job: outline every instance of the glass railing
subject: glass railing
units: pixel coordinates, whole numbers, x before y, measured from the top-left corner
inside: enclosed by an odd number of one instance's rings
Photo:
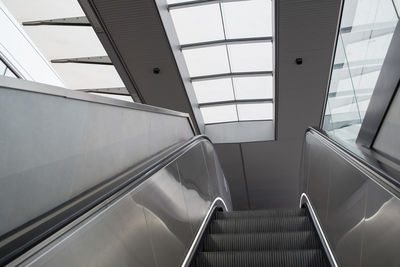
[[[396,26],[399,18],[398,13],[392,0],[347,0],[344,4],[337,44],[326,107],[323,125],[323,129],[332,134],[339,139],[351,142],[355,142],[358,134],[376,84]]]

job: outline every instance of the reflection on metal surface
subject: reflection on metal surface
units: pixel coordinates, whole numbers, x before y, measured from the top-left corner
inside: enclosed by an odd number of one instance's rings
[[[333,266],[337,267],[338,265],[327,238],[321,226],[317,216],[311,203],[306,193],[302,193],[301,197],[300,198],[300,202],[299,206],[301,209],[303,205],[307,205],[309,211],[312,219],[317,231],[322,243],[329,260],[332,265]]]
[[[204,229],[206,219],[214,208],[218,207],[228,211],[232,209],[229,191],[223,173],[211,144],[204,139],[165,167],[137,186],[116,198],[106,201],[74,222],[68,227],[55,234],[11,263],[16,265],[39,266],[167,266],[173,267],[188,263],[188,252],[193,252],[200,237],[199,231]]]
[[[400,247],[400,227],[398,223],[400,216],[400,201],[398,195],[378,181],[383,179],[379,174],[368,166],[353,158],[349,153],[337,146],[324,140],[313,131],[308,131],[305,136],[302,172],[304,180],[304,190],[313,206],[321,228],[324,232],[339,266],[399,266],[398,248]]]

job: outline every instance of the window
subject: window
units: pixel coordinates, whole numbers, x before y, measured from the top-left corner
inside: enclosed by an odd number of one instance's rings
[[[201,1],[192,1],[168,0],[170,12],[186,63],[192,83],[203,117],[205,124],[245,121],[274,120],[274,95],[273,60],[272,1],[266,0],[229,1],[224,2],[212,1],[208,3]]]
[[[324,119],[323,129],[346,141],[353,142],[356,140],[370,100],[376,84],[398,20],[398,16],[394,4],[391,0],[357,0],[349,2],[345,2],[337,45]]]

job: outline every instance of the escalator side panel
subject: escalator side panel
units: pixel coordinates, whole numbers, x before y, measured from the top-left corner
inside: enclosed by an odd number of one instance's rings
[[[399,194],[383,184],[383,178],[369,166],[355,159],[344,150],[319,134],[318,132],[311,130],[306,133],[304,144],[304,156],[303,163],[305,191],[315,211],[322,229],[339,266],[400,266],[399,250],[400,246],[400,201]]]
[[[36,266],[159,266],[172,267],[179,266],[183,261],[189,250],[203,220],[210,209],[214,199],[218,197],[223,199],[227,207],[232,207],[227,187],[210,192],[209,188],[219,184],[226,184],[226,180],[218,183],[217,179],[225,179],[220,175],[219,164],[210,174],[206,167],[204,158],[209,156],[202,153],[202,143],[209,141],[202,140],[184,154],[158,171],[138,186],[134,186],[116,199],[107,200],[59,232],[46,240],[15,260],[11,264],[16,264]]]

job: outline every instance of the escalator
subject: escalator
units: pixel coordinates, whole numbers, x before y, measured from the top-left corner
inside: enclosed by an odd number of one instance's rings
[[[300,267],[307,266],[330,266],[321,243],[306,209],[302,209],[280,210],[242,211],[233,211],[229,212],[217,211],[210,222],[199,246],[197,254],[192,262],[191,267],[218,267],[255,266],[296,266]]]
[[[228,186],[212,144],[205,136],[198,136],[172,146],[138,165],[86,191],[58,207],[0,237],[0,265],[21,266],[130,266],[169,267],[182,266],[186,267],[285,266],[299,267],[336,266],[354,266],[347,257],[360,258],[354,238],[363,230],[366,240],[376,239],[381,244],[398,241],[398,223],[385,224],[392,214],[400,205],[399,198],[392,192],[383,191],[377,174],[373,176],[366,172],[355,173],[369,167],[314,129],[306,133],[303,169],[307,171],[299,207],[295,209],[233,211]],[[378,257],[375,251],[370,249],[375,242],[364,242],[362,249],[369,249],[362,257],[369,257],[364,265],[368,267],[368,262],[386,262],[390,264],[374,266],[398,266],[389,263],[395,262],[396,246],[384,246],[375,248],[386,256]],[[330,168],[328,164],[334,164],[340,170],[347,168],[346,179],[339,173],[335,176],[326,175],[326,170]],[[325,169],[314,164],[319,158],[325,158]],[[373,197],[378,191],[380,199],[363,198],[367,192]],[[393,237],[374,234],[379,227],[379,233],[389,231]],[[350,182],[355,176],[361,183]],[[363,216],[371,218],[364,224]],[[357,206],[353,203],[363,203]]]

